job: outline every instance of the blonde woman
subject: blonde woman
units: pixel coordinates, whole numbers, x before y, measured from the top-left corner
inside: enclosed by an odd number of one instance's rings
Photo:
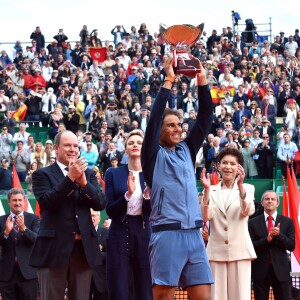
[[[43,144],[41,142],[37,142],[35,146],[34,151],[31,155],[30,159],[30,163],[36,162],[37,164],[37,169],[45,167],[46,163],[46,154],[44,150]]]

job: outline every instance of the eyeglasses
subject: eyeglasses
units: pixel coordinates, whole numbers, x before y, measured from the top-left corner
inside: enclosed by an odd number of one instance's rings
[[[289,87],[289,84],[285,84],[283,85]]]
[[[273,90],[269,90],[266,92],[273,92]]]
[[[87,144],[87,146],[92,146],[92,144]]]
[[[270,137],[266,136],[263,136],[262,139],[268,139]]]

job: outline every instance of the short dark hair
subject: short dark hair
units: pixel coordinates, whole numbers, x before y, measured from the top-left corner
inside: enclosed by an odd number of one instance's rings
[[[22,194],[24,199],[25,195],[25,194],[23,189],[15,188],[13,188],[9,190],[7,194],[8,198],[9,201],[12,195],[21,194]]]
[[[180,120],[180,114],[177,110],[173,110],[169,108],[165,108],[163,115],[163,122],[164,120],[166,117],[166,116],[170,115],[174,115],[178,117]]]
[[[243,156],[241,152],[237,149],[225,147],[225,148],[221,150],[218,156],[218,161],[221,162],[223,158],[227,155],[229,155],[233,156],[237,158],[239,164],[242,165],[243,165]]]

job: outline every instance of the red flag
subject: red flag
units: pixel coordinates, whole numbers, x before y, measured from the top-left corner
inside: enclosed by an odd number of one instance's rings
[[[286,189],[285,180],[283,180],[283,197],[282,210],[282,214],[285,216],[289,217],[289,205],[288,201],[289,201]]]
[[[14,118],[17,122],[22,121],[23,121],[26,115],[26,113],[28,109],[26,105],[24,104],[22,104],[17,110],[12,113],[12,118]]]
[[[20,189],[24,191],[19,179],[16,169],[14,164],[12,164],[12,188],[16,188]],[[28,200],[26,196],[25,197],[25,202],[24,209],[27,213],[28,209]]]
[[[218,184],[219,183],[219,179],[217,170],[215,166],[213,166],[212,169],[211,184],[214,185]]]
[[[300,262],[300,231],[298,219],[299,200],[299,194],[298,185],[293,181],[288,165],[287,168],[287,180],[288,188],[289,208],[290,218],[293,220],[295,229],[295,236],[296,246],[294,251],[293,252],[299,264]],[[292,165],[291,168],[292,170]],[[292,173],[293,175],[293,170]]]
[[[106,60],[107,50],[105,47],[91,47],[89,50],[90,55],[93,60],[97,60],[100,63],[104,62]]]

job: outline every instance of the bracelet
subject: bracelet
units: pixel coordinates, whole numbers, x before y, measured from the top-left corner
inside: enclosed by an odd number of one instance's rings
[[[168,81],[172,83],[174,83],[176,77],[173,77],[167,76],[164,81]]]

